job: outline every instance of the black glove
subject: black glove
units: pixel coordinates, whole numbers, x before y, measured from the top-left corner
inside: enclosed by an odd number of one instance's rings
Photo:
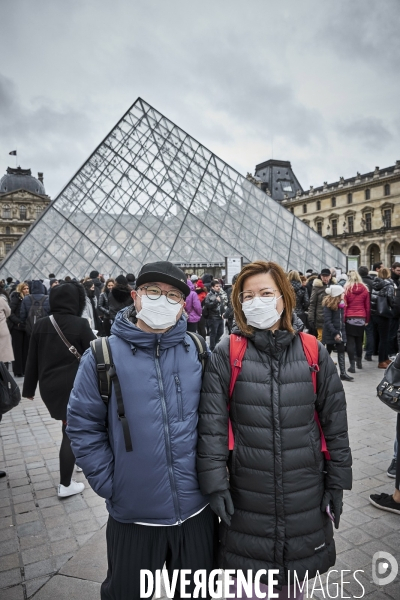
[[[330,510],[334,517],[334,524],[336,529],[338,529],[340,520],[340,516],[343,510],[343,490],[337,489],[326,489],[324,493],[321,505],[321,509],[324,513],[326,511],[326,507],[330,504]]]
[[[210,495],[210,506],[213,511],[226,525],[230,526],[231,520],[231,516],[234,512],[234,508],[231,496],[229,490],[223,490],[225,491],[216,492]]]

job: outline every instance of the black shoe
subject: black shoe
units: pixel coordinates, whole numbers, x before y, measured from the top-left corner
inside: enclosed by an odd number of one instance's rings
[[[6,476],[6,472],[4,471],[0,471],[0,478],[2,478]]]
[[[345,373],[340,375],[340,379],[343,381],[354,381],[354,378],[350,376],[349,376]]]
[[[396,473],[397,461],[396,459],[393,459],[388,469],[387,473],[388,477],[394,478],[396,477]]]
[[[350,367],[346,370],[351,373],[355,373],[356,372],[355,367],[355,361],[350,361]]]
[[[400,503],[394,501],[393,496],[385,493],[375,494],[370,495],[369,499],[371,504],[372,504],[376,507],[386,511],[392,512],[400,515]]]
[[[362,357],[357,357],[356,359],[356,363],[357,369],[361,369],[363,368],[362,365]]]
[[[364,359],[367,361],[372,361],[372,359],[373,361],[372,356],[365,354]]]

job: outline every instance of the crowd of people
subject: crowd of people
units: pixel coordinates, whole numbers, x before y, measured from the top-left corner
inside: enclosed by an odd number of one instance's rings
[[[279,598],[303,598],[302,592],[291,589],[287,573],[296,571],[298,579],[325,572],[336,563],[333,525],[338,528],[343,502],[343,490],[351,489],[352,481],[345,398],[342,381],[351,382],[362,372],[363,361],[378,356],[377,367],[385,370],[398,351],[400,304],[400,262],[387,269],[380,263],[343,274],[328,266],[319,273],[291,271],[287,274],[277,263],[258,261],[245,266],[229,285],[209,274],[188,274],[166,261],[144,265],[136,279],[133,273],[105,279],[97,270],[79,281],[68,277],[18,282],[10,278],[0,283],[0,360],[12,366],[15,376],[24,376],[22,396],[33,400],[37,387],[52,417],[62,422],[58,495],[61,499],[84,491],[84,484],[73,480],[74,467],[83,471],[94,491],[106,500],[109,516],[107,528],[108,572],[101,590],[102,600],[139,597],[139,570],[174,569],[210,570],[215,567],[256,572],[261,564],[278,570]],[[396,478],[396,494],[371,495],[374,506],[400,514],[398,443],[387,475]],[[99,361],[99,338],[110,336],[100,343],[103,354]],[[260,577],[266,592],[269,577]]]

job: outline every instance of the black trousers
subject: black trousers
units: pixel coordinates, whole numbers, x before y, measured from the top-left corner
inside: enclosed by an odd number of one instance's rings
[[[13,363],[13,369],[14,375],[24,375],[26,362],[27,360],[29,344],[29,338],[26,332],[23,330],[18,329],[15,324],[11,331],[12,345],[15,359]]]
[[[210,334],[210,349],[213,350],[220,340],[224,332],[224,321],[221,317],[221,319],[208,319]]]
[[[372,319],[374,327],[374,333],[375,345],[378,339],[379,341],[378,352],[379,358],[379,362],[385,362],[389,356],[388,352],[389,348],[389,340],[390,320],[391,319],[376,315],[372,315]]]
[[[197,322],[187,322],[187,331],[189,331],[195,333],[197,332]]]
[[[150,570],[154,575],[156,570],[162,569],[165,562],[169,573],[169,580],[172,581],[172,573],[174,569],[188,569],[192,570],[192,575],[187,577],[191,582],[185,589],[187,593],[192,594],[194,587],[192,579],[193,572],[199,569],[204,569],[209,573],[216,565],[216,560],[218,544],[218,519],[208,505],[201,513],[186,520],[182,525],[166,526],[151,526],[121,523],[109,517],[106,534],[107,540],[107,547],[108,567],[107,576],[101,587],[101,600],[140,600],[140,569]],[[175,598],[180,598],[180,586],[178,577]]]

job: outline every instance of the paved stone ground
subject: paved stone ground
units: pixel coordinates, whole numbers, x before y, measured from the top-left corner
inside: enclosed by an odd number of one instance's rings
[[[46,599],[95,600],[99,598],[100,582],[104,579],[106,566],[104,536],[106,516],[104,502],[87,486],[83,494],[60,501],[55,494],[58,481],[58,451],[61,435],[59,423],[51,419],[38,397],[34,402],[23,400],[17,408],[5,416],[0,427],[0,468],[7,471],[8,477],[0,480],[0,600]],[[371,582],[372,555],[378,551],[388,551],[400,561],[400,516],[375,509],[368,502],[369,493],[385,491],[393,492],[394,480],[387,477],[386,471],[392,457],[395,432],[395,414],[381,404],[375,395],[375,388],[382,375],[375,362],[364,364],[364,370],[357,373],[355,383],[345,383],[348,405],[350,439],[354,461],[354,490],[345,494],[345,506],[339,530],[335,535],[338,554],[336,569],[365,570],[358,577],[365,589],[365,596],[371,600],[400,600],[400,574],[391,585],[379,588]],[[331,597],[361,597],[362,589],[355,583],[344,586],[344,594],[337,595],[334,585],[336,578],[332,573],[330,591]],[[325,595],[316,591],[313,598],[328,597],[325,586]],[[77,481],[85,481],[83,474],[76,474]],[[352,579],[351,573],[346,573],[344,580]]]

